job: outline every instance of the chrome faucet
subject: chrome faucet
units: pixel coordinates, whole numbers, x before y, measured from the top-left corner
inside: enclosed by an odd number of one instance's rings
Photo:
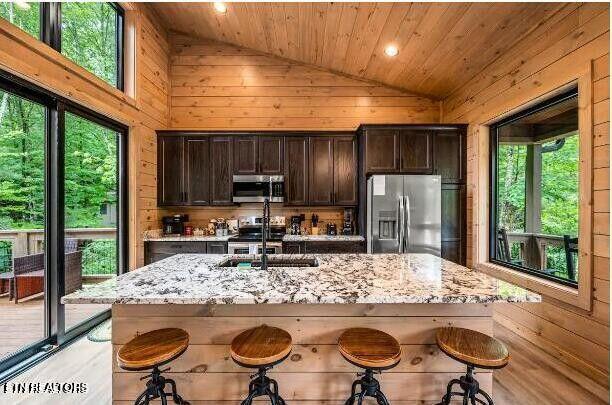
[[[262,270],[266,270],[268,266],[267,253],[266,243],[269,232],[270,210],[270,203],[268,198],[265,198],[263,204],[262,230],[262,243],[261,266]]]

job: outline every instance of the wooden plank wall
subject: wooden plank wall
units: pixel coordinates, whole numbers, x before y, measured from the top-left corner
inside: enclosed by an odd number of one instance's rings
[[[116,89],[66,58],[62,55],[5,20],[0,18],[0,67],[25,79],[73,100],[91,109],[130,126],[129,147],[129,167],[130,267],[134,268],[139,263],[143,263],[142,232],[152,224],[158,224],[155,196],[156,151],[155,130],[167,127],[169,118],[168,97],[168,71],[169,45],[166,32],[162,30],[156,16],[146,7],[134,3],[126,5],[126,20],[128,24],[128,31],[135,41],[135,63],[128,63],[136,72],[135,94],[133,98]]]
[[[439,122],[439,102],[370,82],[341,76],[319,68],[301,64],[240,47],[175,34],[171,36],[171,113],[170,126],[174,129],[238,129],[353,130],[363,123],[415,123]]]
[[[546,297],[542,304],[507,304],[496,307],[496,319],[533,343],[607,387],[609,382],[609,219],[609,5],[605,3],[570,3],[538,27],[527,37],[443,101],[443,122],[469,123],[468,139],[468,261],[471,265],[479,242],[478,212],[487,209],[485,202],[479,201],[479,196],[486,194],[478,180],[479,159],[486,147],[478,135],[479,126],[539,96],[576,78],[578,71],[592,61],[593,83],[593,235],[594,299],[592,312],[586,312]]]
[[[440,304],[415,304],[411,305],[373,304],[328,305],[324,304],[266,304],[262,305],[113,305],[113,347],[114,353],[137,334],[163,327],[180,327],[190,334],[190,346],[182,356],[170,364],[171,370],[165,375],[175,380],[184,399],[192,403],[211,404],[236,404],[245,397],[248,390],[249,375],[253,370],[237,366],[229,357],[229,345],[234,337],[243,330],[263,324],[284,328],[292,335],[293,351],[289,358],[274,368],[269,375],[278,380],[280,392],[288,403],[315,405],[322,404],[341,404],[349,394],[358,369],[344,360],[337,350],[337,341],[340,334],[349,327],[370,327],[386,331],[395,337],[402,346],[402,361],[394,368],[378,376],[384,391],[392,403],[413,405],[438,401],[444,393],[447,383],[465,370],[463,366],[442,353],[435,345],[435,329],[443,325],[466,327],[489,334],[493,332],[492,308],[485,304],[450,305]],[[123,371],[113,361],[113,405],[127,404],[143,390],[143,382],[138,380],[144,373]],[[492,373],[488,370],[479,370],[478,377],[481,387],[489,393],[492,389]]]

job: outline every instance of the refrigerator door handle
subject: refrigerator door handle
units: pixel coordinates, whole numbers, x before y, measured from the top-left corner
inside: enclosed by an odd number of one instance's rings
[[[405,251],[408,251],[410,243],[410,237],[411,229],[410,231],[411,222],[410,205],[410,201],[409,196],[404,196],[405,202],[404,201],[405,219],[405,232],[404,230],[405,236]]]
[[[403,253],[404,231],[404,220],[405,222],[404,213],[405,215],[403,196],[398,199],[398,221],[397,225],[398,243],[398,253]]]

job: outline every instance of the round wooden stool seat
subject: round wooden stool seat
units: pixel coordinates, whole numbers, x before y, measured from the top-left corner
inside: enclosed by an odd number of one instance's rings
[[[187,332],[181,329],[175,328],[167,328],[151,331],[137,336],[122,347],[117,354],[117,360],[120,367],[126,369],[147,369],[162,365],[176,358],[180,355],[187,349],[189,342],[189,336]]]
[[[343,332],[338,341],[338,347],[341,354],[350,362],[362,368],[369,369],[381,369],[390,368],[396,365],[401,360],[401,349],[397,340],[389,334],[378,330],[366,328],[352,328]]]
[[[442,351],[451,357],[460,362],[480,368],[501,368],[508,364],[509,358],[509,353],[506,346],[498,340],[485,334],[475,331],[467,329],[454,327],[445,327],[437,329],[436,338],[437,344]]]
[[[282,360],[291,352],[292,346],[292,339],[290,334],[282,329],[265,325],[243,331],[232,340],[230,349],[232,358],[240,364],[249,367],[256,367],[272,365]]]

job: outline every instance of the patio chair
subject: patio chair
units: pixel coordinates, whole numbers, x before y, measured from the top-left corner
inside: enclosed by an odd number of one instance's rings
[[[45,253],[36,254],[13,258],[13,272],[0,274],[0,280],[8,280],[8,286],[9,300],[15,299],[15,303],[24,298],[40,293],[44,291],[45,265]],[[78,239],[66,239],[65,244],[65,293],[68,294],[82,288],[82,252],[78,250]],[[0,281],[0,289],[2,286],[2,281]]]
[[[499,260],[519,266],[523,266],[523,261],[520,259],[511,259],[510,246],[508,241],[507,232],[504,228],[500,228],[497,232],[497,256],[498,260]]]

